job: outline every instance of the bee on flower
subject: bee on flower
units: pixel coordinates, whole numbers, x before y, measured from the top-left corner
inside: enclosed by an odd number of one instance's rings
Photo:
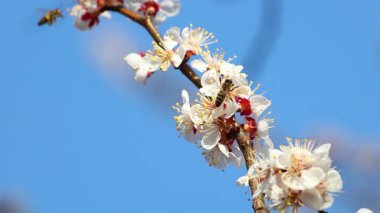
[[[200,145],[204,150],[203,154],[210,165],[222,169],[224,168],[231,162],[238,167],[244,164],[243,161],[242,154],[235,140],[235,137],[237,129],[234,118],[227,119],[223,117],[210,121],[204,119],[202,106],[199,104],[190,105],[188,93],[184,90],[182,93],[183,105],[176,104],[174,108],[178,111],[179,115],[175,117],[177,124],[177,130],[190,142],[197,143],[200,139]]]

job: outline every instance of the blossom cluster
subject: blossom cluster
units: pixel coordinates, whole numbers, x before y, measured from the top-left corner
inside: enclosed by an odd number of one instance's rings
[[[165,21],[169,17],[174,16],[178,14],[180,8],[180,4],[178,0],[77,0],[77,4],[70,9],[70,15],[76,17],[75,24],[76,27],[81,30],[89,30],[100,23],[99,17],[103,17],[108,19],[112,18],[111,17],[110,13],[102,10],[102,7],[106,6],[122,6],[141,14],[146,15],[152,16],[153,20],[155,24],[159,24]]]
[[[144,52],[128,54],[125,59],[135,73],[135,78],[139,83],[144,83],[157,71],[168,71],[170,67],[180,69],[189,62],[192,67],[201,73],[201,86],[198,91],[196,100],[191,101],[187,90],[182,90],[182,104],[178,103],[173,107],[179,114],[175,117],[177,130],[190,142],[195,144],[202,149],[202,153],[209,165],[224,170],[230,163],[239,168],[245,164],[240,138],[246,139],[245,143],[255,151],[255,160],[245,176],[239,178],[236,183],[241,186],[254,185],[257,190],[253,193],[254,198],[263,196],[270,201],[272,209],[284,212],[291,208],[293,212],[298,212],[299,207],[305,206],[319,211],[330,207],[333,202],[333,194],[342,191],[342,180],[338,171],[332,167],[332,161],[329,156],[330,144],[326,144],[315,147],[314,141],[308,140],[288,140],[288,145],[275,149],[268,130],[273,127],[274,120],[270,116],[269,108],[272,103],[263,94],[257,93],[260,85],[252,87],[253,83],[248,81],[248,75],[243,72],[243,66],[232,63],[235,57],[225,59],[225,53],[217,48],[213,53],[208,46],[217,42],[213,34],[202,28],[195,28],[191,25],[182,29],[175,27],[169,28],[162,38],[156,38],[152,49]],[[110,14],[102,9],[106,6],[120,6],[152,18],[154,24],[159,24],[179,12],[180,5],[178,0],[77,0],[78,4],[72,8],[71,15],[77,17],[75,26],[82,30],[88,30],[98,24],[100,15],[110,19]]]
[[[223,169],[231,162],[238,167],[244,164],[244,159],[236,139],[242,127],[245,134],[259,146],[272,147],[272,143],[267,133],[273,120],[268,118],[260,118],[261,114],[270,106],[271,102],[263,96],[255,93],[256,89],[252,90],[245,74],[241,72],[244,67],[230,63],[234,58],[224,59],[225,53],[218,51],[212,54],[208,47],[217,41],[212,34],[201,28],[194,28],[190,26],[181,30],[177,27],[170,28],[164,36],[162,44],[153,43],[153,51],[148,51],[144,54],[133,53],[126,56],[126,60],[136,72],[135,79],[143,83],[157,70],[167,71],[170,66],[177,68],[192,57],[199,57],[191,62],[192,67],[203,73],[201,80],[202,88],[199,89],[198,98],[192,105],[187,91],[182,92],[183,104],[175,106],[179,113],[175,118],[177,122],[177,128],[190,142],[197,143],[204,149],[203,153],[210,165]]]
[[[256,154],[256,161],[249,169],[247,174],[237,180],[238,185],[245,186],[253,183],[257,188],[254,194],[254,198],[263,195],[270,201],[273,209],[283,212],[290,208],[296,213],[299,207],[306,206],[316,210],[328,209],[333,203],[332,193],[340,192],[342,185],[342,181],[338,171],[331,167],[332,162],[329,156],[330,144],[324,144],[314,149],[314,142],[307,140],[289,140],[289,145],[276,150],[269,136],[269,131],[273,124],[273,119],[269,118],[270,112],[264,114],[272,103],[262,94],[257,94],[258,86],[252,89],[252,83],[247,80],[247,74],[243,73],[243,66],[232,63],[233,58],[225,59],[225,53],[217,50],[212,54],[208,46],[216,42],[214,35],[201,28],[194,28],[190,26],[181,30],[176,27],[170,28],[166,33],[161,44],[153,43],[153,50],[142,54],[131,53],[125,58],[136,73],[135,79],[143,83],[157,70],[167,71],[170,66],[177,68],[183,63],[194,59],[190,63],[192,67],[201,73],[201,87],[197,94],[197,99],[191,103],[187,90],[182,91],[182,104],[177,103],[174,107],[179,114],[175,119],[177,123],[177,129],[188,141],[196,144],[203,149],[203,154],[209,165],[223,170],[231,163],[238,167],[245,164],[243,154],[237,141],[239,134],[243,134],[249,140],[249,144],[254,147]]]
[[[260,115],[271,105],[271,102],[261,94],[256,94],[257,88],[251,90],[250,85],[246,79],[247,75],[241,72],[243,67],[239,65],[235,65],[231,63],[232,59],[224,60],[224,53],[211,55],[210,51],[201,52],[202,59],[198,59],[191,62],[193,67],[203,73],[201,80],[202,86],[199,90],[198,97],[194,104],[190,104],[188,95],[186,91],[182,92],[183,105],[176,104],[175,108],[180,114],[174,118],[177,122],[177,128],[185,137],[189,142],[200,143],[200,147],[204,149],[203,154],[210,165],[218,168],[223,169],[231,162],[237,167],[244,165],[244,159],[242,153],[236,140],[242,129],[246,135],[258,149],[261,147],[273,147],[272,141],[270,140],[268,132],[273,120]]]
[[[342,188],[342,180],[338,171],[331,167],[332,161],[329,156],[330,144],[325,144],[315,147],[314,141],[308,140],[294,140],[288,139],[288,146],[281,146],[280,149],[269,149],[268,152],[258,154],[255,162],[249,169],[246,175],[237,180],[237,184],[243,186],[248,186],[250,180],[258,187],[253,196],[254,198],[260,196],[263,192],[266,198],[272,202],[271,207],[276,210],[285,211],[289,208],[292,208],[292,212],[298,212],[298,207],[305,206],[317,210],[322,210],[330,207],[334,201],[332,193],[340,192]]]

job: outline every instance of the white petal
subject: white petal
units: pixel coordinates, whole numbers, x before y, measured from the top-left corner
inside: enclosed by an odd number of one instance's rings
[[[331,146],[331,144],[327,143],[329,144],[324,144],[315,149],[313,152],[319,154],[327,154],[328,156]]]
[[[330,193],[324,193],[323,198],[324,203],[323,204],[321,208],[322,209],[326,209],[331,207],[334,201],[334,199]]]
[[[265,158],[269,158],[270,154],[269,152],[274,146],[272,140],[267,136],[268,137],[260,138],[255,138],[254,143],[254,147],[256,152],[263,155]]]
[[[196,104],[191,107],[191,112],[190,110],[189,115],[191,120],[194,124],[198,124],[202,122],[201,113],[200,108],[201,110],[201,106],[198,104]]]
[[[221,87],[218,73],[214,70],[210,70],[208,71],[203,73],[201,80],[202,87],[200,90],[200,92],[207,96],[214,96],[220,91]]]
[[[164,22],[167,18],[166,14],[161,11],[159,11],[154,18],[154,24],[158,25]]]
[[[248,176],[244,176],[240,177],[238,180],[237,178],[236,184],[239,186],[243,186],[247,187],[249,184],[249,180]]]
[[[129,1],[124,1],[126,6],[127,7],[132,10],[136,11],[140,8],[142,3],[144,2],[140,0],[127,0]]]
[[[321,168],[313,167],[308,169],[301,172],[301,176],[295,175],[296,174],[283,173],[281,177],[281,179],[284,185],[285,185],[293,190],[301,190],[310,189],[316,187],[321,181],[324,177],[324,172]]]
[[[164,38],[164,43],[165,47],[171,50],[174,49],[175,46],[177,46],[180,38],[180,29],[177,27],[172,27],[165,33]]]
[[[329,152],[331,145],[332,144],[325,144],[320,146],[313,151],[314,161],[313,166],[319,167],[323,169],[326,173],[327,172],[330,170],[332,162],[331,158],[329,156]]]
[[[231,100],[228,100],[224,102],[225,106],[224,105],[220,106],[223,107],[224,114],[226,118],[229,118],[233,116],[239,108],[239,107],[235,102]]]
[[[208,66],[209,65],[202,60],[200,59],[196,59],[198,60],[194,60],[191,62],[191,66],[201,72],[205,72],[207,70]]]
[[[264,138],[268,136],[269,130],[269,125],[266,119],[262,119],[264,120],[260,120],[258,123],[257,129],[257,133],[259,137]]]
[[[187,50],[185,46],[182,45],[178,47],[173,55],[171,60],[173,64],[175,67],[179,67],[182,63],[183,61]]]
[[[190,35],[190,31],[189,27],[187,27],[183,29],[181,35],[182,35],[182,39],[186,41],[189,39]]]
[[[318,211],[322,209],[324,202],[324,201],[320,193],[315,189],[310,189],[302,192],[300,196],[300,200],[308,207]]]
[[[342,190],[343,185],[341,177],[338,171],[331,169],[327,174],[327,191],[332,192],[338,192]]]
[[[182,90],[182,95],[183,107],[182,105],[183,110],[188,111],[192,110],[191,109],[190,105],[189,96],[188,92],[186,90]]]
[[[325,176],[324,171],[320,168],[317,167],[313,167],[306,170],[302,171],[301,178],[302,176],[304,189],[312,188],[318,185],[322,180]],[[302,190],[301,188],[300,190]]]
[[[193,127],[194,126],[187,126],[184,130],[184,134],[183,134],[185,138],[188,142],[194,143],[200,140],[200,135],[198,134],[194,134]]]
[[[223,107],[223,105],[219,107],[214,109],[213,111],[212,109],[212,119],[216,119],[225,115]]]
[[[148,77],[149,72],[147,72],[149,71],[145,69],[141,69],[141,68],[137,70],[135,76],[135,78],[134,79],[143,84],[145,84]]]
[[[241,72],[243,70],[243,66],[239,65],[235,65],[227,62],[223,62],[220,67],[221,69],[220,71],[222,74],[232,72],[230,71],[237,73]]]
[[[251,95],[251,91],[252,92],[250,87],[246,86],[239,86],[238,88],[234,90],[234,93],[238,96],[243,98],[247,98]],[[240,85],[235,82],[234,83],[234,84],[235,85]]]
[[[207,150],[210,150],[216,146],[221,138],[221,135],[219,130],[215,128],[215,129],[212,130],[206,133],[206,134],[203,138],[201,142],[203,148]]]
[[[230,152],[230,158],[233,164],[238,168],[239,168],[244,165],[245,165],[245,162],[243,154],[241,151],[237,142],[234,142],[232,146],[232,152]]]
[[[290,165],[290,160],[288,156],[284,153],[280,151],[280,152],[276,153],[278,154],[276,159],[275,160],[275,167],[281,169],[287,169]]]
[[[373,211],[367,208],[362,208],[358,210],[357,213],[373,213]]]
[[[102,15],[99,16],[106,18],[107,19],[111,19],[112,17],[110,12],[106,11],[100,14]]]
[[[256,95],[252,97],[251,98],[251,106],[253,111],[257,117],[261,115],[263,111],[265,111],[271,104],[271,102],[266,98],[260,95]]]
[[[227,157],[229,157],[229,152],[226,146],[222,144],[218,143],[218,147],[221,152]]]
[[[142,62],[143,59],[142,58],[139,54],[134,53],[130,53],[132,54],[129,54],[124,58],[129,65],[130,65],[132,69],[137,70]]]
[[[161,12],[165,13],[168,16],[174,16],[178,14],[180,9],[180,4],[178,0],[165,0],[160,3],[160,8]]]

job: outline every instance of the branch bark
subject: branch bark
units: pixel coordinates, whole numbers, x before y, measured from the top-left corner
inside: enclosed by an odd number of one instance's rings
[[[148,31],[148,32],[154,40],[158,45],[163,46],[163,40],[160,34],[155,26],[152,21],[152,17],[151,16],[147,16],[141,15],[122,6],[106,6],[102,8],[102,11],[112,11],[117,12],[125,16],[135,22],[139,24]],[[197,88],[201,88],[201,81],[200,79],[191,67],[186,63],[182,63],[178,68]]]
[[[255,158],[255,152],[252,144],[251,141],[242,128],[240,128],[240,131],[238,135],[237,140],[239,147],[241,150],[245,159],[246,166],[247,170],[254,164]],[[267,213],[271,212],[268,209],[265,205],[264,193],[257,198],[253,199],[252,208],[253,208],[255,213]],[[249,184],[252,196],[255,191],[256,191],[257,187],[254,181],[255,180],[251,180],[250,179]]]
[[[113,11],[125,16],[145,28],[149,33],[156,43],[162,46],[163,40],[160,34],[155,26],[152,21],[152,17],[150,16],[141,15],[122,6],[104,6],[100,11]],[[244,156],[247,169],[248,169],[253,165],[254,161],[254,149],[248,137],[242,133],[245,131],[241,128],[237,140],[240,148]],[[184,61],[178,68],[197,88],[201,88],[201,79],[188,64]],[[261,196],[253,200],[252,207],[255,213],[269,213],[269,211],[265,205],[264,195]],[[249,182],[252,195],[256,189],[256,184],[252,181]]]

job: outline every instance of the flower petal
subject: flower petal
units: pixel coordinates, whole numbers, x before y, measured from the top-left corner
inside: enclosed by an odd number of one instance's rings
[[[188,92],[186,90],[182,90],[182,99],[183,103],[182,110],[183,110],[187,112],[189,112],[191,109],[190,105],[189,96]]]
[[[179,1],[177,0],[165,0],[160,3],[160,11],[164,13],[165,15],[169,17],[177,15],[179,13],[180,7],[181,6]]]
[[[143,60],[143,57],[142,59],[141,55],[134,53],[130,53],[132,54],[129,54],[124,58],[126,62],[130,65],[133,70],[137,70],[139,67]]]
[[[300,196],[300,200],[308,207],[318,211],[322,209],[324,202],[324,201],[320,193],[315,189],[309,189],[304,191],[303,191]]]
[[[236,184],[239,186],[243,186],[247,187],[249,184],[249,180],[248,176],[244,176],[240,177],[238,180],[237,178]]]
[[[338,171],[331,169],[327,174],[327,191],[332,192],[338,192],[342,190],[343,185],[341,177]]]
[[[208,132],[206,134],[203,138],[201,142],[202,147],[207,150],[210,150],[216,146],[221,138],[221,135],[219,129],[215,128]]]
[[[169,49],[170,50],[174,49],[175,46],[177,46],[180,39],[180,29],[177,27],[172,27],[165,33],[164,38],[164,43],[165,47]]]
[[[361,208],[356,212],[359,213],[373,213],[373,211],[367,208]]]
[[[204,61],[200,59],[195,59],[197,60],[193,60],[191,63],[191,66],[201,72],[205,72],[207,70],[208,66],[208,64],[204,62]]]
[[[226,146],[222,144],[218,143],[218,147],[221,152],[227,157],[229,157],[229,152]]]
[[[182,63],[183,61],[187,50],[185,46],[182,45],[178,47],[172,57],[171,60],[174,66],[175,67],[179,67]]]
[[[253,111],[257,117],[261,115],[263,111],[265,111],[271,104],[271,102],[266,98],[261,95],[256,95],[252,97],[251,98],[251,106]]]
[[[288,187],[293,190],[301,190],[310,189],[316,187],[321,181],[324,177],[324,172],[321,168],[315,167],[313,167],[302,171],[300,177],[296,174],[292,174],[287,172],[282,174],[281,179],[284,185]]]
[[[312,188],[318,185],[322,180],[325,176],[325,175],[324,171],[320,168],[316,167],[313,167],[306,170],[302,171],[301,176],[303,180],[303,183],[304,189]],[[300,190],[302,190],[301,188]]]

